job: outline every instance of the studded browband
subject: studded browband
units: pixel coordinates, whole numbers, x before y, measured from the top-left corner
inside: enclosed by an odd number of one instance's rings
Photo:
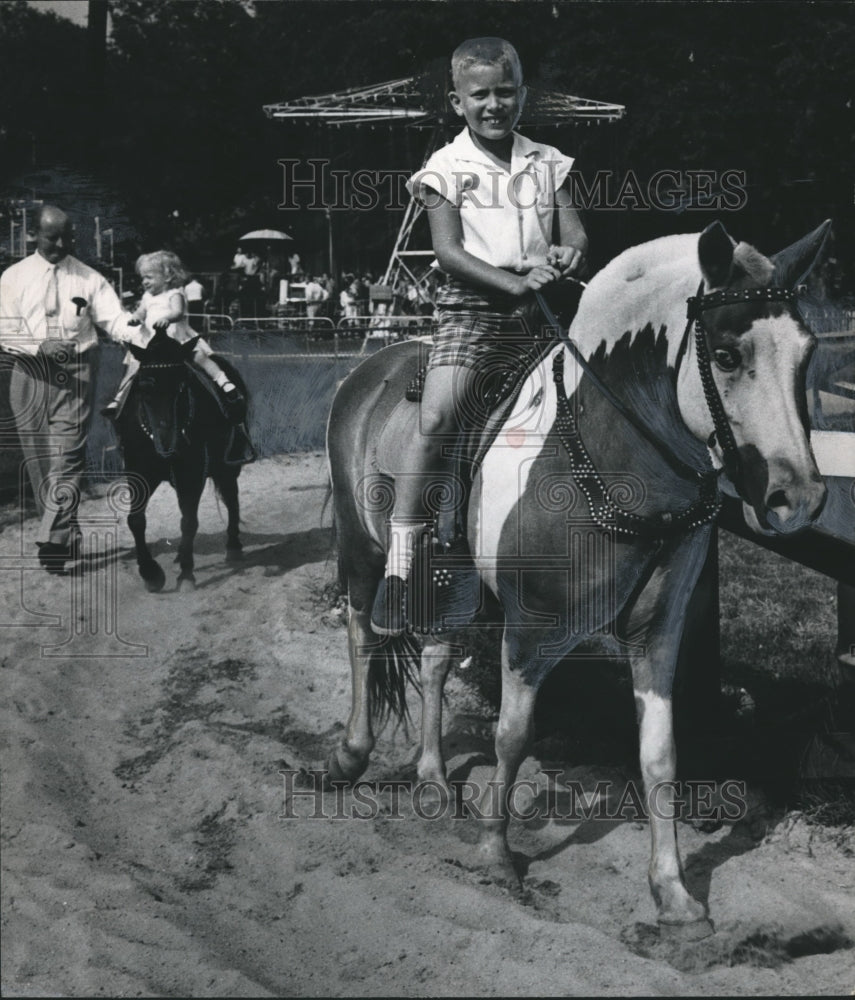
[[[771,301],[780,301],[795,302],[797,298],[797,291],[776,286],[738,290],[719,290],[703,294],[703,282],[697,294],[687,299],[688,306],[687,313],[689,321],[698,319],[703,312],[716,307],[741,303],[751,303]]]

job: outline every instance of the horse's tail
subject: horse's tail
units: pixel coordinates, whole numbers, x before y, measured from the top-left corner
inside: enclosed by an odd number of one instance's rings
[[[369,659],[369,692],[371,716],[381,728],[392,715],[398,721],[411,721],[407,698],[407,687],[411,684],[420,692],[419,671],[421,648],[417,641],[406,633],[400,636],[386,638],[372,650]]]
[[[339,591],[345,595],[347,591],[347,581],[340,547],[338,543],[335,505],[333,501],[333,486],[331,476],[328,471],[327,481],[320,514],[320,521],[322,526],[329,506],[331,510],[330,517],[331,547],[336,551],[337,571],[337,580]]]
[[[381,728],[392,715],[398,722],[411,720],[407,701],[407,688],[410,683],[419,690],[420,645],[411,637],[405,634],[397,637],[389,637],[377,642],[372,648],[368,658],[370,711],[372,718]],[[331,534],[336,553],[338,585],[342,594],[348,594],[348,576],[342,546],[337,535],[336,507],[331,474],[328,478],[321,513],[322,524],[329,505],[331,512]]]

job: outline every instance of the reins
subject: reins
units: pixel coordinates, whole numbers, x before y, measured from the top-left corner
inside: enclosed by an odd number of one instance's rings
[[[537,291],[535,295],[538,304],[548,323],[597,389],[609,402],[662,456],[675,471],[688,478],[703,480],[710,474],[705,471],[699,471],[679,457],[667,443],[653,431],[636,415],[623,402],[597,374],[581,353],[576,345],[561,326],[541,292]]]
[[[583,442],[575,416],[563,388],[564,354],[558,351],[553,360],[553,377],[557,387],[558,410],[555,430],[568,455],[572,477],[586,497],[592,519],[601,528],[613,530],[622,535],[660,538],[670,534],[708,523],[716,517],[721,506],[716,472],[698,472],[674,456],[681,466],[689,470],[699,486],[699,496],[689,506],[676,513],[666,511],[654,517],[643,517],[621,507],[612,499]],[[646,432],[645,437],[651,441],[650,433]]]
[[[535,298],[547,322],[596,388],[620,415],[647,441],[653,446],[675,472],[699,484],[699,495],[693,503],[678,513],[665,512],[653,518],[645,518],[619,507],[611,498],[583,443],[575,416],[563,387],[564,355],[560,352],[553,358],[553,378],[558,389],[556,431],[570,458],[571,474],[587,497],[591,516],[597,525],[631,536],[661,536],[711,522],[717,516],[722,503],[717,482],[721,470],[699,471],[680,458],[666,442],[623,403],[597,374],[559,323],[541,292],[535,291]],[[705,311],[722,306],[746,302],[794,301],[797,292],[779,287],[746,289],[739,291],[721,290],[704,294],[702,281],[696,295],[687,299],[687,323],[678,352],[678,359],[684,356],[689,334],[694,323],[695,340],[699,374],[706,402],[715,427],[706,444],[711,448],[718,439],[722,451],[724,470],[739,492],[741,465],[737,446],[713,375],[707,335],[701,317]]]

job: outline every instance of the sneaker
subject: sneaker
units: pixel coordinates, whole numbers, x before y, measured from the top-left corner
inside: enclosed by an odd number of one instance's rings
[[[407,620],[407,584],[402,578],[393,575],[383,578],[378,588],[371,615],[371,627],[376,634],[383,636],[399,636],[405,631]]]

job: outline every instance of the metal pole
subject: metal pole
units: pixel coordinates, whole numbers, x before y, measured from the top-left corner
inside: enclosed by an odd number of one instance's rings
[[[96,256],[99,261],[102,259],[102,249],[100,227],[100,216],[94,216],[95,230],[95,246]]]
[[[334,254],[333,235],[332,218],[330,208],[326,206],[325,211],[328,229],[328,243],[329,271],[330,279],[334,279],[335,275],[334,264]]]
[[[21,247],[21,256],[26,258],[27,252],[27,232],[26,211],[26,207],[22,207],[21,211],[22,213]]]

